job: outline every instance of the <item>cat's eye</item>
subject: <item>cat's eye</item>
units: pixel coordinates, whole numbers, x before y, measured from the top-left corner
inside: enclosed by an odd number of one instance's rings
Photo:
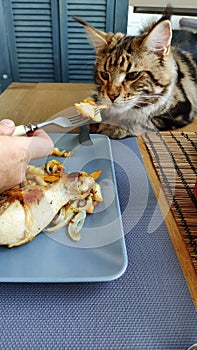
[[[108,81],[109,79],[109,73],[102,71],[100,73],[102,79]]]
[[[139,77],[141,72],[139,71],[132,71],[134,72],[130,72],[126,74],[126,80],[131,80],[129,81],[135,80]]]

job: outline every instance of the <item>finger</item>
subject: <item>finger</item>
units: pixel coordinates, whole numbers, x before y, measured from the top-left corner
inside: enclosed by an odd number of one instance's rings
[[[28,137],[27,139],[29,143],[28,151],[30,156],[30,159],[36,159],[44,157],[46,157],[51,154],[53,150],[54,144],[52,140],[45,131],[41,129],[37,129],[33,134],[33,136],[32,137]]]
[[[15,129],[15,124],[12,120],[8,119],[4,119],[0,121],[0,135],[12,135]]]

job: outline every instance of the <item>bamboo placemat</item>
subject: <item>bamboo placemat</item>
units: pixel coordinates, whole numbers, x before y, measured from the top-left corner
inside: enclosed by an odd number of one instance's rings
[[[156,172],[162,186],[163,191],[168,202],[171,211],[178,226],[180,233],[180,235],[188,252],[197,277],[197,202],[194,196],[194,188],[197,177],[197,132],[163,132],[161,133],[148,133],[142,137],[142,139],[148,149]],[[197,294],[197,285],[193,286]],[[187,271],[187,266],[185,266],[185,271]]]

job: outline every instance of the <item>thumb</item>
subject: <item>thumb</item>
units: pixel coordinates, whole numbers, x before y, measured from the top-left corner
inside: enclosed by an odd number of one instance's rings
[[[12,135],[15,129],[15,124],[12,120],[8,119],[4,119],[0,121],[0,135]]]

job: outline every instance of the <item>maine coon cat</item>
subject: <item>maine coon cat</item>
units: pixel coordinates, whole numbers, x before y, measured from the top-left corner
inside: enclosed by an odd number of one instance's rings
[[[103,112],[103,123],[99,125],[97,132],[105,134],[112,138],[123,138],[129,136],[138,136],[148,131],[177,129],[190,123],[197,114],[197,72],[196,59],[188,52],[182,50],[172,44],[171,9],[167,8],[165,13],[162,18],[138,36],[131,36],[120,33],[106,33],[95,28],[78,18],[73,18],[85,27],[96,50],[96,57],[94,77],[97,91],[95,99],[97,103],[108,104],[109,108]]]

